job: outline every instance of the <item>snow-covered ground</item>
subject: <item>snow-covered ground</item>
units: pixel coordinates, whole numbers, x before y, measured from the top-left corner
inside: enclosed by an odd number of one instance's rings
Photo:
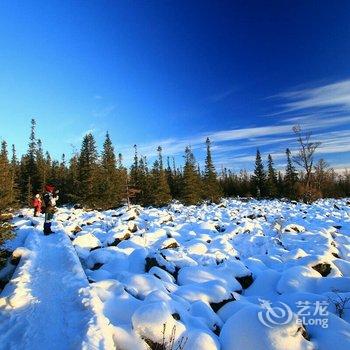
[[[278,201],[249,201],[227,200],[218,205],[184,206],[176,203],[161,209],[134,207],[129,211],[125,208],[101,212],[60,208],[56,214],[53,228],[56,233],[47,237],[41,234],[42,218],[32,218],[29,211],[22,210],[23,217],[15,218],[17,236],[9,245],[21,259],[13,277],[0,296],[0,349],[39,349],[44,344],[51,344],[50,349],[147,349],[162,345],[159,349],[218,349],[247,350],[350,349],[350,201],[333,199],[319,201],[311,205]]]

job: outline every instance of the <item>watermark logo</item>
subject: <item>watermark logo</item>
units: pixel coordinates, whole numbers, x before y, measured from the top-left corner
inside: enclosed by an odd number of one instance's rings
[[[328,309],[329,303],[326,301],[317,301],[313,302],[307,301],[296,301],[296,308],[297,310],[294,314],[292,310],[286,303],[280,302],[273,304],[267,300],[259,299],[262,310],[258,312],[259,321],[267,327],[272,328],[276,326],[289,324],[293,319],[295,314],[297,324],[302,325],[319,326],[323,328],[328,328]]]
[[[260,322],[266,326],[272,328],[277,325],[283,325],[288,324],[292,321],[293,317],[293,313],[290,307],[286,304],[282,302],[278,302],[276,305],[272,306],[271,301],[259,299],[260,303],[264,310],[258,312],[258,317]]]

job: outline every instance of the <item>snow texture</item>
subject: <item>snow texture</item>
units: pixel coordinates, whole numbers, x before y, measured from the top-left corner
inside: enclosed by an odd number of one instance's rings
[[[350,299],[350,202],[346,200],[324,199],[310,205],[285,201],[230,200],[215,205],[185,206],[175,203],[163,208],[143,208],[138,206],[101,212],[67,208],[60,208],[56,214],[52,229],[57,233],[44,237],[41,232],[43,218],[32,218],[29,210],[22,210],[12,223],[16,226],[16,238],[5,245],[21,260],[11,280],[0,295],[0,349],[41,349],[46,344],[50,344],[50,349],[147,349],[162,345],[167,349],[279,350],[350,349],[350,300],[339,315],[339,302]],[[274,305],[283,305],[290,310],[290,318],[287,323],[279,322],[270,327],[259,318],[266,310],[265,300]],[[327,303],[327,328],[311,322],[319,303]],[[298,320],[300,302],[308,304],[309,313],[301,324]]]

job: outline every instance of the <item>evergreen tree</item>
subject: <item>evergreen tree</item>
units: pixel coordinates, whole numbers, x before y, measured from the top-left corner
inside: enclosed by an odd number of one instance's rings
[[[117,174],[119,181],[121,193],[120,191],[121,198],[120,199],[120,203],[126,199],[126,189],[128,181],[128,173],[127,169],[123,166],[123,158],[121,153],[118,154],[117,165]]]
[[[254,173],[253,177],[254,193],[255,193],[257,197],[264,196],[266,196],[266,176],[261,156],[259,150],[257,150],[256,156]]]
[[[138,169],[138,189],[139,193],[135,192],[135,195],[138,199],[138,203],[144,206],[148,206],[154,204],[154,190],[153,186],[152,177],[149,171],[148,164],[146,156],[143,157],[141,156],[138,163],[139,164]]]
[[[11,164],[10,163],[8,157],[7,145],[6,141],[2,141],[1,145],[0,160],[0,211],[9,210],[15,203],[15,187],[14,178],[12,174]]]
[[[97,199],[95,193],[97,181],[97,176],[98,164],[97,166],[98,157],[95,139],[91,133],[88,133],[83,139],[81,150],[78,161],[78,176],[80,196],[83,204],[95,208],[97,205]]]
[[[284,191],[284,195],[285,195],[290,198],[295,198],[296,196],[296,188],[298,180],[298,175],[296,170],[294,166],[293,165],[291,157],[291,152],[288,147],[286,150],[287,162],[284,179],[285,187]]]
[[[200,177],[197,171],[196,166],[196,162],[193,154],[190,147],[186,147],[185,152],[185,163],[183,177],[183,185],[182,198],[185,204],[190,205],[196,204],[200,201],[201,197],[201,184]]]
[[[141,177],[139,165],[139,160],[137,148],[137,146],[135,143],[134,148],[134,161],[131,167],[130,172],[130,188],[134,189],[141,192],[135,192],[135,194],[133,198],[132,197],[132,202],[135,203],[139,203],[141,202],[142,190]]]
[[[212,202],[217,203],[220,199],[222,195],[221,189],[219,183],[217,179],[217,174],[212,160],[211,151],[211,143],[208,137],[206,140],[206,157],[205,161],[204,182],[204,191],[205,195],[204,197]]]
[[[273,160],[271,155],[269,153],[268,158],[268,166],[267,185],[267,189],[269,197],[274,198],[277,196],[278,192],[278,182],[276,170],[275,171]]]
[[[79,159],[78,154],[74,153],[69,162],[69,166],[67,172],[67,185],[65,190],[66,194],[67,202],[70,203],[76,203],[80,201],[79,192],[79,170],[78,172],[79,164]]]
[[[13,186],[14,197],[17,204],[19,197],[19,193],[20,187],[19,189],[20,180],[19,182],[20,170],[19,163],[17,157],[16,149],[14,144],[12,144],[12,148],[11,167],[11,173],[13,185],[14,187]]]
[[[23,204],[31,205],[33,194],[40,192],[41,186],[37,164],[36,155],[37,157],[37,145],[35,132],[36,124],[35,119],[31,119],[31,129],[28,147],[28,150],[25,156],[23,156],[21,160],[20,171],[20,178],[21,200]]]
[[[282,175],[280,171],[278,172],[277,187],[278,196],[281,197],[284,195],[284,180]]]
[[[101,201],[100,206],[103,208],[113,208],[119,205],[122,199],[123,184],[121,182],[122,179],[119,178],[117,168],[117,163],[114,148],[108,132],[107,132],[103,146],[102,157],[102,165],[100,183],[100,192],[99,197]]]
[[[158,159],[155,163],[152,171],[153,193],[153,201],[154,205],[159,206],[165,205],[170,202],[171,198],[169,185],[168,183],[166,174],[163,167],[162,150],[161,145],[157,149],[158,155]]]
[[[46,165],[42,143],[40,139],[37,140],[36,155],[36,160],[38,175],[37,177],[38,181],[38,192],[42,192],[44,190],[44,186],[47,181],[49,170]]]

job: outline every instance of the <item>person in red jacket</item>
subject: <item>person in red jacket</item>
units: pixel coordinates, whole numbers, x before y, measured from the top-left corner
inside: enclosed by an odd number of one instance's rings
[[[41,213],[42,201],[39,194],[36,194],[36,195],[33,201],[34,212],[34,216],[36,217],[40,215]]]

